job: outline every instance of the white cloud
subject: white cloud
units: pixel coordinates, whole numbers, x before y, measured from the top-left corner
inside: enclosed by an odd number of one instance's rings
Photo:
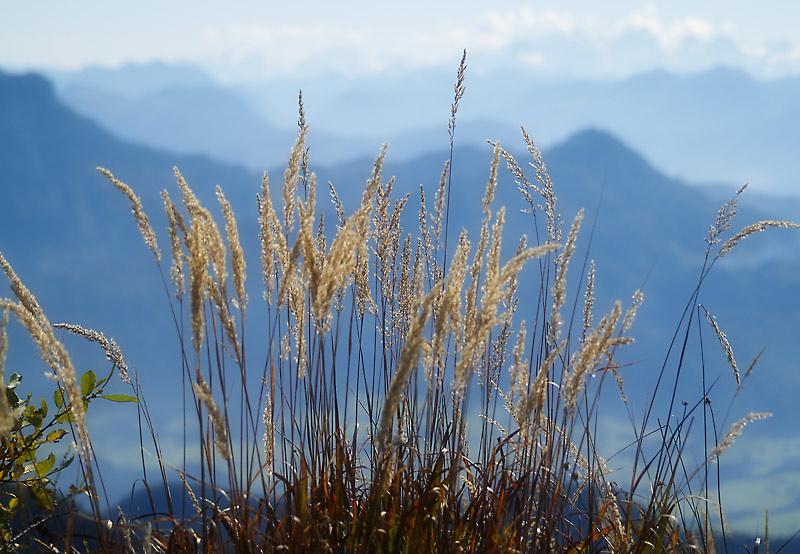
[[[771,52],[766,53],[763,57],[767,58],[770,65],[788,65],[796,67],[800,66],[800,45],[783,44],[781,49],[776,49]]]
[[[781,73],[800,69],[800,50],[786,39],[781,43],[770,43],[748,32],[747,21],[726,19],[705,11],[678,10],[655,4],[620,6],[601,12],[570,4],[546,9],[510,2],[497,7],[468,6],[455,17],[446,18],[432,10],[427,18],[411,10],[393,10],[378,24],[365,16],[314,18],[305,20],[255,17],[248,21],[242,14],[204,21],[199,31],[177,41],[175,49],[163,51],[166,58],[205,65],[227,80],[239,80],[262,76],[335,73],[347,76],[365,75],[395,69],[400,70],[457,64],[462,48],[467,48],[473,63],[479,61],[489,68],[521,64],[558,76],[623,76],[657,67],[690,72],[720,64],[737,65],[763,73]]]
[[[289,4],[274,6],[252,0],[223,8],[191,5],[187,0],[177,0],[166,7],[151,0],[144,0],[144,6],[101,9],[85,1],[57,11],[57,16],[43,22],[37,9],[20,2],[0,24],[0,60],[3,64],[75,68],[91,64],[117,66],[133,61],[167,60],[199,64],[234,79],[271,75],[295,75],[328,70],[346,75],[368,74],[380,71],[456,64],[464,46],[470,51],[473,62],[482,57],[493,65],[527,63],[541,71],[587,76],[623,75],[659,67],[688,71],[723,63],[757,70],[761,74],[784,74],[800,71],[800,52],[793,23],[800,12],[800,7],[722,6],[679,0],[669,3],[617,0],[600,5],[585,0],[556,4],[523,0],[510,0],[490,6],[476,0],[447,3],[411,0],[406,4],[351,3],[345,6],[313,1],[299,10]],[[726,42],[734,45],[729,50],[718,47]],[[192,19],[182,17],[192,9]]]
[[[775,475],[785,467],[798,467],[800,463],[800,436],[784,437],[779,440],[773,438],[761,437],[756,434],[745,432],[724,455],[724,462],[738,464],[742,466],[751,468],[754,475]]]
[[[707,43],[720,35],[719,31],[714,23],[698,16],[688,15],[673,21],[665,21],[658,13],[654,5],[648,4],[643,8],[635,11],[621,21],[618,27],[619,34],[629,31],[645,31],[655,38],[665,51],[679,50],[687,40],[696,39]]]
[[[530,52],[525,52],[518,54],[517,59],[530,66],[535,67],[543,67],[547,65],[547,56],[543,53],[539,51],[532,51]]]
[[[800,478],[795,471],[786,471],[762,477],[747,476],[737,479],[725,479],[722,484],[722,503],[728,522],[739,530],[765,528],[765,510],[769,510],[769,523],[770,533],[774,536],[789,536],[797,530],[797,522],[800,516]],[[716,497],[717,490],[709,491],[711,498]]]
[[[576,31],[578,24],[577,20],[571,12],[554,10],[535,11],[527,5],[519,8],[502,11],[491,10],[485,15],[488,31],[494,35],[516,39],[529,33],[544,34],[556,34],[569,35]]]
[[[237,65],[251,63],[255,60],[265,69],[274,73],[292,72],[316,61],[324,60],[329,63],[338,51],[361,58],[358,63],[369,57],[368,44],[376,38],[373,33],[363,30],[347,28],[331,23],[321,23],[309,25],[287,25],[276,27],[260,23],[232,23],[217,27],[208,27],[203,30],[202,35],[206,42],[206,54],[211,56],[215,61]],[[336,64],[343,70],[342,64]]]
[[[356,22],[329,21],[331,22],[276,25],[262,22],[228,23],[207,26],[200,34],[204,43],[197,57],[212,58],[213,64],[224,71],[235,72],[237,67],[255,69],[266,74],[289,74],[312,71],[329,70],[346,75],[367,74],[395,67],[406,69],[456,63],[462,49],[467,47],[472,57],[501,58],[517,43],[540,42],[555,37],[572,37],[577,31],[591,26],[591,20],[579,21],[571,12],[562,10],[537,10],[524,6],[503,10],[493,9],[474,14],[455,22],[438,19],[424,22],[414,21],[410,27],[399,22],[381,27],[360,25]],[[548,57],[544,52],[530,47],[519,59],[534,66],[543,66]]]
[[[399,24],[380,27],[359,27],[357,23],[328,22],[297,25],[275,25],[261,22],[224,24],[206,27],[201,34],[204,42],[202,56],[211,56],[218,65],[256,65],[270,73],[293,73],[321,66],[345,74],[363,74],[395,67],[410,68],[452,63],[465,46],[474,55],[501,55],[517,41],[540,40],[555,36],[571,36],[578,30],[587,26],[587,22],[581,22],[569,11],[549,10],[537,11],[524,5],[523,7],[505,10],[492,9],[454,23],[442,20],[420,23],[410,28]],[[542,64],[545,56],[541,52],[525,58],[528,63]]]

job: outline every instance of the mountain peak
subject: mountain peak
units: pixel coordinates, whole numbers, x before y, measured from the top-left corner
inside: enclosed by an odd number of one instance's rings
[[[562,145],[578,148],[582,148],[586,147],[591,148],[601,147],[627,150],[633,154],[633,150],[629,148],[617,137],[608,131],[595,127],[588,127],[578,131],[569,137]]]
[[[27,73],[17,74],[7,73],[0,70],[0,97],[5,102],[20,98],[27,98],[31,101],[52,100],[54,96],[52,84],[39,74],[33,73]]]
[[[638,170],[643,169],[656,173],[647,161],[638,153],[613,134],[598,128],[591,127],[582,130],[572,135],[561,144],[551,148],[551,155],[562,156],[572,159],[582,160],[588,166],[607,165],[634,167]]]
[[[595,183],[598,189],[603,188],[606,196],[619,196],[621,202],[637,204],[643,211],[654,210],[662,203],[675,201],[691,192],[683,182],[671,178],[661,172],[646,160],[643,156],[612,134],[596,128],[588,128],[573,135],[564,142],[549,149],[545,154],[545,160],[554,180],[565,182],[580,182]],[[575,198],[575,206],[582,205],[586,202],[586,198]]]

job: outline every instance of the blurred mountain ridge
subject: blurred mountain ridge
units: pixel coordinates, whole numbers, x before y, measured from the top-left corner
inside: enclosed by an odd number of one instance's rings
[[[794,160],[800,137],[800,76],[761,81],[738,69],[722,66],[696,73],[678,74],[659,69],[616,80],[586,79],[547,81],[533,71],[485,67],[469,68],[458,122],[460,143],[481,144],[488,136],[507,143],[522,122],[544,146],[556,145],[584,127],[604,128],[632,145],[657,166],[694,183],[748,182],[761,193],[800,195],[800,170]],[[373,77],[309,76],[292,80],[278,79],[223,85],[195,67],[158,63],[149,65],[130,65],[114,70],[94,68],[76,72],[54,74],[59,96],[73,109],[95,120],[123,138],[179,153],[202,153],[259,171],[283,160],[271,158],[272,146],[290,143],[296,130],[298,89],[302,89],[319,162],[327,164],[370,151],[385,140],[394,145],[394,154],[408,160],[441,144],[452,97],[452,73],[436,69],[388,72],[380,79]]]

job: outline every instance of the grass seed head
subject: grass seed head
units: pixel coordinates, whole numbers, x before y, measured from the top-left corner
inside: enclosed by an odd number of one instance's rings
[[[97,170],[109,179],[113,185],[129,199],[132,211],[145,243],[154,254],[158,263],[161,259],[161,252],[158,246],[155,233],[149,223],[149,219],[145,213],[140,199],[127,184],[120,181],[108,170],[99,166]]]

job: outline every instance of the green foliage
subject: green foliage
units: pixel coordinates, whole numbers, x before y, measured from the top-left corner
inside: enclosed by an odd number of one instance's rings
[[[21,408],[15,424],[8,437],[0,442],[0,544],[7,549],[15,546],[15,532],[28,525],[23,508],[29,500],[43,514],[53,514],[63,495],[57,485],[61,473],[73,464],[75,457],[70,446],[65,448],[63,439],[71,433],[71,407],[60,385],[53,393],[53,410],[42,396],[36,403],[30,393],[24,399],[17,393],[23,378],[15,372],[7,379],[6,394],[10,408],[14,410]],[[121,394],[104,394],[105,388],[117,367],[113,366],[105,378],[98,380],[93,370],[84,373],[80,380],[83,406],[87,408],[94,399],[101,398],[116,402],[137,402],[136,398]],[[82,483],[69,485],[68,496],[72,497],[88,490],[84,478]],[[57,450],[64,450],[60,456],[55,455]]]

